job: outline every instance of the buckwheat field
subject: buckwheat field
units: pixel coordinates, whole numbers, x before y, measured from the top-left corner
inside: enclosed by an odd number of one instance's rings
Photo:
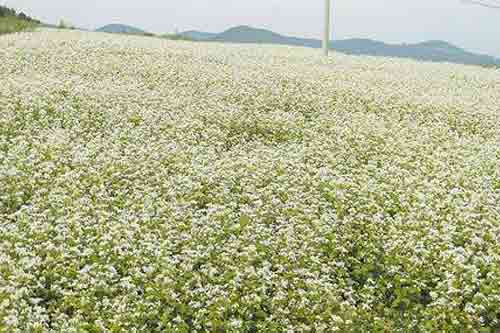
[[[369,57],[352,57],[335,53],[326,59],[316,50],[277,46],[179,42],[153,38],[52,30],[0,36],[0,332],[497,332],[500,328],[500,70],[477,67]]]

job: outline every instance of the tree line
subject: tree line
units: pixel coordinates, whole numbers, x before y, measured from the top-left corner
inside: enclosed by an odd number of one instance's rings
[[[9,8],[5,6],[0,6],[0,18],[3,17],[15,17],[21,20],[27,21],[40,24],[41,22],[27,15],[23,12],[17,13],[17,11],[11,8]]]

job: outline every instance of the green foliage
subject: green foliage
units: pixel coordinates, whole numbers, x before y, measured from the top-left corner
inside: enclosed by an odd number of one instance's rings
[[[0,6],[0,17],[13,16],[17,16],[17,15],[16,11],[10,8],[4,6]]]
[[[14,9],[3,6],[0,6],[0,18],[3,17],[16,17],[21,20],[34,22],[35,23],[40,24],[41,22],[27,15],[23,12],[17,13]]]
[[[327,59],[309,50],[255,46],[241,47],[172,43],[166,47],[163,40],[101,34],[46,31],[0,40],[0,47],[18,39],[34,47],[1,49],[5,85],[0,93],[0,332],[456,332],[500,332],[500,168],[498,107],[500,100],[497,73],[472,66],[433,65],[349,56]],[[74,53],[93,55],[89,57],[74,57]]]
[[[34,19],[24,13],[18,13],[13,9],[4,6],[0,6],[0,35],[3,34],[11,33],[29,30],[33,30],[37,26],[40,24],[40,21]]]
[[[32,21],[23,20],[16,17],[10,16],[6,16],[4,17],[0,17],[0,35],[10,33],[33,30],[39,25]]]

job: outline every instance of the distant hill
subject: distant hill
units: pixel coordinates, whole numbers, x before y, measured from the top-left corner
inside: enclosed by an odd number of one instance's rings
[[[412,44],[388,44],[367,39],[346,39],[346,40],[333,41],[332,48],[342,53],[356,55],[368,55],[407,58],[426,61],[458,63],[465,64],[491,66],[500,65],[500,59],[485,55],[472,53],[443,41],[429,41]]]
[[[97,32],[117,33],[124,34],[147,34],[145,31],[135,27],[122,24],[110,24],[95,30]]]
[[[219,41],[231,42],[246,43],[266,43],[281,44],[294,43],[290,38],[265,29],[258,29],[247,26],[240,26],[231,28],[215,36],[212,40]]]
[[[299,38],[286,36],[278,34],[269,30],[253,28],[248,26],[238,26],[229,29],[221,33],[209,33],[197,31],[189,31],[183,32],[180,34],[190,36],[193,40],[208,41],[230,42],[235,43],[252,43],[275,44],[290,45],[312,47],[321,47],[321,41],[312,39]],[[202,38],[196,38],[197,35],[202,36]]]
[[[193,30],[190,31],[186,31],[179,34],[189,39],[201,41],[213,39],[219,34],[216,33],[204,32]]]
[[[346,39],[342,40],[333,41],[331,45],[332,49],[346,54],[379,56],[407,58],[426,61],[443,62],[489,66],[500,66],[500,60],[491,56],[472,53],[443,41],[428,41],[420,43],[410,44],[388,44],[383,42],[367,39]],[[181,33],[188,35],[191,39],[203,41],[212,41],[236,43],[258,43],[288,45],[316,48],[321,48],[321,40],[285,36],[268,30],[254,28],[247,26],[237,26],[218,34],[195,31],[188,31]]]

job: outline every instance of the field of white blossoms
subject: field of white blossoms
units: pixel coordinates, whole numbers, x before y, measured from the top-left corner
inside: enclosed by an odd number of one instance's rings
[[[0,332],[376,332],[499,332],[500,322],[500,70],[334,54],[327,59],[314,50],[286,47],[177,42],[162,39],[80,32],[45,30],[0,37]]]

